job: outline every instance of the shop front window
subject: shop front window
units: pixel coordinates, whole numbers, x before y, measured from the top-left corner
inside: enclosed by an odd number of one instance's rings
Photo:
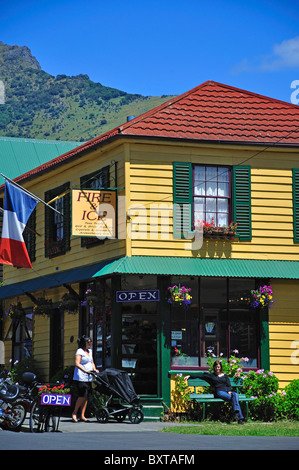
[[[226,359],[233,355],[246,359],[241,365],[252,368],[259,367],[258,360],[258,352],[259,316],[257,312],[249,306],[249,291],[255,288],[255,279],[235,279],[204,277],[192,281],[181,279],[181,283],[183,282],[192,288],[192,303],[188,308],[172,306],[171,319],[171,339],[172,353],[171,364],[173,368],[180,367],[208,367],[208,357],[222,357]],[[178,281],[175,277],[171,282]]]
[[[200,278],[200,336],[201,342],[200,365],[203,366],[207,366],[207,360],[209,356],[215,357],[219,357],[221,353],[226,358],[228,353],[227,336],[228,315],[227,308],[227,278]]]
[[[257,360],[257,350],[258,346],[257,341],[258,333],[257,318],[257,314],[255,310],[248,307],[248,289],[250,290],[255,288],[254,280],[248,279],[230,279],[229,286],[229,324],[230,354],[233,354],[233,351],[238,351],[238,357],[246,357],[247,359],[243,365],[247,367],[258,367]]]
[[[13,362],[18,361],[24,360],[32,355],[32,335],[33,319],[33,315],[32,311],[25,311],[24,317],[20,318],[13,319],[5,338],[5,340],[12,340],[12,356]]]
[[[171,364],[173,367],[188,366],[186,367],[198,366],[199,344],[199,332],[198,323],[199,319],[198,314],[198,283],[197,279],[186,278],[182,277],[172,277],[171,281],[171,285],[183,286],[191,288],[192,304],[187,307],[173,305],[171,311]]]

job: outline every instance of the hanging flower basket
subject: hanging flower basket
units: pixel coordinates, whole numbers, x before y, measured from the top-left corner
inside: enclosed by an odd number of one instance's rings
[[[189,306],[191,303],[192,298],[190,294],[192,288],[188,288],[184,286],[180,287],[180,286],[175,285],[168,287],[169,294],[170,296],[168,299],[168,303],[175,305],[184,306]]]
[[[273,298],[272,286],[264,285],[259,288],[259,289],[251,291],[251,307],[256,308],[271,308],[275,302]]]
[[[82,306],[88,306],[95,307],[102,303],[103,301],[103,293],[100,291],[98,291],[90,288],[86,290],[84,299],[81,303]]]
[[[21,302],[17,302],[17,304],[10,304],[9,308],[8,309],[5,313],[6,316],[11,319],[16,318],[20,318],[25,315],[24,309],[23,308]]]
[[[198,227],[203,230],[203,237],[208,239],[233,240],[235,237],[238,223],[231,222],[228,226],[215,226],[214,219],[213,217],[211,223],[204,221],[198,221]]]
[[[37,315],[49,316],[51,313],[53,308],[51,299],[47,299],[43,297],[36,299],[35,305],[34,305],[33,309],[33,313]]]
[[[70,314],[74,314],[78,312],[79,306],[80,304],[79,297],[74,294],[70,293],[65,293],[62,297],[60,301],[59,308],[61,311],[66,312]]]

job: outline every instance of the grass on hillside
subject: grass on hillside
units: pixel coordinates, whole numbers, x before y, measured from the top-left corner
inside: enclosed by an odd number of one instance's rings
[[[250,422],[250,421],[242,425],[235,423],[207,422],[178,424],[178,426],[168,427],[163,428],[162,432],[188,434],[211,435],[242,436],[269,436],[292,437],[299,437],[299,421],[280,421],[263,423],[265,422]],[[299,441],[298,443],[298,450],[299,448]]]

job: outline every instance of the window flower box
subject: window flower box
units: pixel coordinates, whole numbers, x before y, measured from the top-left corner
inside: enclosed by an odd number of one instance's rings
[[[212,222],[198,221],[198,225],[199,229],[203,231],[203,238],[209,239],[230,240],[234,240],[236,235],[237,223],[232,222],[227,226],[215,226],[213,217]]]

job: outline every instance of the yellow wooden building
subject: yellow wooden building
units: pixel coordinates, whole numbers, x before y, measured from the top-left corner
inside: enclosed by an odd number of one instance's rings
[[[61,368],[73,365],[78,335],[92,334],[94,360],[99,368],[115,367],[131,372],[136,391],[147,405],[158,406],[163,402],[169,405],[171,378],[179,371],[186,373],[207,368],[207,354],[229,356],[237,349],[246,369],[268,369],[278,376],[281,388],[299,376],[299,132],[298,128],[299,110],[297,106],[214,82],[206,83],[102,135],[19,177],[15,181],[63,213],[63,218],[42,204],[37,204],[24,235],[32,264],[32,270],[4,265],[4,284],[0,289],[4,322],[3,337],[7,364],[30,353],[37,361],[46,380]],[[248,303],[250,291],[264,285],[271,285],[275,302],[271,309],[254,309]],[[191,288],[192,303],[186,307],[168,303],[169,287],[175,285]],[[71,314],[60,306],[64,294],[73,294],[77,308]],[[52,300],[51,313],[42,315],[34,308],[43,299]],[[7,315],[10,305],[22,305],[24,322],[17,314],[13,321]],[[99,193],[115,197],[115,203],[97,207]],[[86,289],[94,290],[98,297],[92,306],[86,304]],[[78,204],[78,193],[89,205],[84,210]],[[227,230],[231,223],[237,224],[236,233]],[[201,220],[205,221],[203,232],[197,230]]]

